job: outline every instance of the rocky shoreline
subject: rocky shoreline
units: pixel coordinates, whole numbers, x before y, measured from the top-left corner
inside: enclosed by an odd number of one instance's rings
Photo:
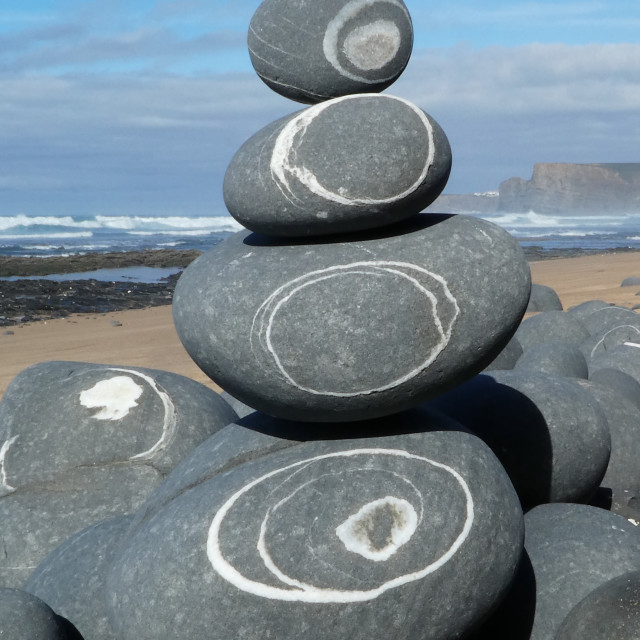
[[[0,280],[0,327],[64,317],[77,313],[98,313],[151,307],[171,304],[175,286],[181,271],[157,283],[127,282],[108,282],[91,279],[83,279],[58,282],[44,278],[32,279]],[[170,251],[160,250],[101,254],[97,253],[64,257],[40,258],[20,258],[0,256],[0,277],[13,277],[83,272],[106,268],[121,268],[135,266],[162,267],[185,267],[201,253],[197,251]],[[618,249],[610,251],[591,251],[579,249],[567,249],[547,250],[535,246],[524,248],[528,261],[575,257],[600,253],[615,253],[634,250],[630,249]]]

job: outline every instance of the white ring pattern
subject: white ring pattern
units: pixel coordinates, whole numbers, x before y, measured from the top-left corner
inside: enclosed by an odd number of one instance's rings
[[[395,449],[362,448],[353,450],[336,452],[317,456],[291,464],[263,475],[247,484],[234,494],[219,508],[210,525],[207,540],[207,555],[214,570],[218,575],[238,589],[259,597],[282,601],[314,603],[352,603],[373,600],[389,590],[421,579],[441,568],[456,554],[469,535],[474,521],[474,501],[470,490],[464,478],[455,470],[449,466],[403,450]],[[266,558],[271,566],[265,565],[273,576],[293,588],[284,588],[271,585],[248,578],[235,568],[225,557],[222,551],[220,536],[223,522],[238,500],[256,486],[277,475],[330,458],[351,457],[358,456],[392,456],[419,461],[445,471],[453,477],[465,496],[465,519],[462,528],[448,549],[437,559],[416,571],[395,577],[374,588],[365,590],[345,590],[321,588],[295,579],[281,572],[272,561],[264,543],[264,533],[266,518],[262,521],[260,538],[257,544],[258,551],[264,562]]]

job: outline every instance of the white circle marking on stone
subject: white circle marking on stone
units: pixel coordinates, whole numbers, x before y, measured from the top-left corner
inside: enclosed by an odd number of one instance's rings
[[[391,496],[368,502],[336,528],[336,534],[347,550],[360,555],[367,559],[374,561],[386,561],[402,546],[410,540],[418,525],[418,515],[413,507],[408,501]],[[374,548],[370,539],[366,534],[366,529],[364,522],[374,517],[376,512],[386,507],[394,513],[395,518],[390,531],[390,538],[385,546],[380,548]]]
[[[341,265],[337,265],[305,274],[281,286],[265,300],[254,316],[251,332],[253,338],[257,317],[262,316],[258,331],[264,335],[266,349],[280,372],[289,383],[301,390],[312,394],[336,397],[352,397],[370,394],[394,388],[411,379],[427,368],[449,343],[453,326],[459,314],[459,308],[456,300],[449,290],[447,281],[441,276],[411,263],[391,261],[366,261]],[[422,363],[404,375],[384,385],[354,392],[337,392],[318,390],[300,384],[287,372],[273,345],[271,338],[275,317],[283,305],[294,295],[305,287],[330,278],[351,273],[364,273],[368,275],[378,275],[386,272],[403,278],[411,283],[420,294],[425,296],[432,306],[435,326],[440,338],[439,342],[433,346]],[[417,280],[421,274],[425,274],[439,282],[446,298],[454,307],[454,315],[445,330],[438,315],[436,296]],[[414,278],[398,269],[407,269],[418,274]],[[379,273],[360,271],[359,267],[368,267]],[[266,326],[262,320],[267,313]],[[269,312],[269,306],[275,304]]]
[[[421,579],[441,568],[455,555],[470,533],[474,519],[474,504],[472,495],[464,478],[453,468],[425,457],[396,449],[363,448],[354,450],[330,453],[303,460],[272,471],[250,482],[230,497],[220,508],[215,515],[210,525],[207,540],[207,554],[214,571],[225,580],[239,589],[256,596],[275,600],[314,603],[345,603],[362,602],[374,599],[389,590]],[[286,583],[298,587],[294,589],[284,589],[252,580],[239,572],[224,556],[220,547],[220,530],[225,517],[240,498],[258,484],[285,471],[320,460],[339,457],[350,457],[359,455],[386,455],[422,461],[443,470],[452,475],[463,491],[466,501],[466,516],[462,530],[445,553],[433,562],[417,571],[396,577],[375,588],[366,591],[329,589],[321,588],[286,577]],[[261,553],[269,553],[262,549]]]
[[[92,419],[116,421],[126,417],[132,409],[138,405],[137,401],[143,393],[143,387],[135,383],[130,376],[115,376],[98,382],[92,387],[81,392],[79,398],[81,405],[90,409],[101,409],[92,415]]]
[[[326,200],[349,206],[392,204],[410,195],[418,189],[425,179],[434,161],[435,155],[434,134],[432,125],[424,112],[417,106],[405,99],[385,94],[358,94],[344,96],[320,103],[304,110],[286,124],[279,133],[274,144],[270,162],[270,171],[273,180],[284,196],[291,202],[295,200],[290,179],[295,179],[310,192]],[[372,98],[398,101],[404,104],[417,114],[427,132],[429,148],[425,164],[417,180],[407,189],[397,195],[382,199],[362,198],[347,198],[342,194],[331,191],[322,185],[315,174],[307,168],[296,164],[297,150],[303,142],[306,131],[316,117],[333,105],[349,100]]]
[[[631,329],[640,335],[640,329],[632,325],[618,325],[605,333],[603,337],[597,342],[591,351],[590,357],[593,358],[598,347],[603,344],[607,337],[612,333],[622,328],[627,328]],[[629,345],[634,343],[627,342],[623,344]]]
[[[396,0],[353,0],[345,5],[328,24],[323,40],[323,48],[324,56],[334,69],[342,76],[352,80],[369,84],[374,84],[390,80],[395,77],[396,73],[384,78],[370,79],[350,72],[343,67],[339,60],[339,43],[341,31],[347,22],[353,19],[363,10],[375,4],[391,4],[401,9],[405,13],[409,26],[411,22],[409,14],[403,3]],[[367,70],[350,58],[348,52],[343,51],[353,65],[365,70]],[[394,57],[401,46],[399,40],[396,50],[387,62]],[[394,24],[399,36],[400,34],[398,27]]]
[[[387,20],[379,20],[369,24],[357,27],[344,39],[343,51],[352,64],[365,71],[369,71],[381,68],[390,62],[395,56],[400,48],[401,34],[396,24]]]

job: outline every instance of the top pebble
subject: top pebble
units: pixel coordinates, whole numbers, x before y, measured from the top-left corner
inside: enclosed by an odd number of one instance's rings
[[[259,77],[277,93],[296,101],[311,104],[348,94],[380,92],[396,80],[407,65],[413,46],[413,30],[410,16],[403,0],[280,0],[264,0],[255,13],[249,26],[248,45],[252,63]]]

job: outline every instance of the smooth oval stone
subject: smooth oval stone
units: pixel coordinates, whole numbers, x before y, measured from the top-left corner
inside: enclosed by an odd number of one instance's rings
[[[518,360],[513,369],[527,369],[555,376],[588,379],[588,367],[584,355],[577,347],[560,342],[543,342],[532,345]]]
[[[606,471],[610,455],[611,441],[607,421],[597,401],[576,382],[566,378],[560,378],[522,369],[510,371],[494,371],[479,376],[430,402],[429,406],[450,416],[467,427],[487,443],[505,467],[525,508],[548,502],[587,502],[595,492]]]
[[[611,305],[595,311],[585,317],[582,321],[584,325],[592,336],[607,329],[623,325],[634,326],[640,328],[640,315],[630,309]]]
[[[595,311],[612,305],[610,303],[600,300],[589,300],[572,307],[567,311],[569,315],[579,320],[581,320]]]
[[[192,380],[172,373],[140,368],[71,362],[45,362],[26,369],[11,382],[0,403],[0,520],[3,524],[3,552],[0,556],[0,585],[21,586],[30,573],[52,550],[77,531],[109,517],[134,512],[178,461],[211,434],[238,418],[235,412],[215,392]]]
[[[636,382],[640,383],[640,341],[636,342],[627,342],[610,350],[601,353],[592,359],[589,364],[590,376],[600,369],[616,369],[632,377]]]
[[[558,295],[554,289],[548,286],[535,283],[532,283],[531,295],[529,303],[527,308],[527,312],[538,312],[556,310],[563,311],[563,306]]]
[[[636,327],[632,324],[626,324],[610,327],[606,327],[591,336],[580,345],[580,349],[588,361],[610,350],[627,342],[633,342],[640,343],[640,322],[638,322]]]
[[[601,482],[601,486],[632,489],[640,488],[640,466],[637,462],[640,458],[640,412],[636,405],[615,389],[590,381],[583,380],[579,383],[596,399],[606,417],[611,437],[611,453],[606,473]]]
[[[518,360],[523,355],[523,349],[516,337],[514,335],[498,355],[485,369],[485,371],[500,370],[506,370],[513,369]]]
[[[593,382],[612,388],[634,404],[640,413],[640,383],[629,375],[619,370],[611,368],[602,368],[590,373],[589,379]]]
[[[469,636],[469,640],[554,640],[566,616],[588,594],[616,577],[637,569],[640,564],[640,530],[622,517],[599,508],[572,504],[546,504],[533,509],[525,515],[525,552],[512,587],[503,601],[477,633]],[[594,637],[588,632],[581,636],[585,639]]]
[[[70,622],[55,613],[48,604],[36,597],[22,590],[0,587],[0,636],[4,640],[84,640]]]
[[[640,285],[640,277],[632,276],[624,279],[621,284],[621,287],[632,286]]]
[[[530,640],[552,640],[567,614],[588,594],[611,579],[638,568],[640,564],[640,530],[620,516],[595,508],[582,505],[557,504],[539,506],[528,513],[525,519],[525,546],[534,569],[536,585],[536,612]]]
[[[571,610],[563,622],[556,636],[556,640],[582,640],[586,638],[593,640],[637,640],[640,636],[640,571],[632,571],[607,582],[591,592]]]
[[[326,422],[360,420],[394,413],[417,404],[480,371],[508,342],[526,307],[530,283],[528,266],[519,246],[509,234],[492,224],[472,217],[425,214],[394,228],[393,235],[363,234],[349,242],[342,237],[334,242],[283,242],[247,233],[236,234],[201,256],[186,269],[176,287],[173,306],[176,329],[186,349],[201,369],[232,395],[266,413],[289,419]]]
[[[248,140],[234,156],[225,174],[223,192],[226,206],[233,217],[250,230],[271,235],[300,237],[353,231],[388,225],[416,214],[437,198],[447,182],[451,167],[451,150],[445,134],[436,122],[419,108],[406,100],[388,95],[367,94],[346,96],[311,107],[271,123]]]
[[[518,500],[503,469],[488,448],[473,435],[452,431],[372,438],[304,443],[238,466],[195,485],[168,502],[134,531],[113,563],[106,585],[109,614],[121,640],[157,640],[171,627],[171,638],[315,638],[319,640],[340,637],[368,640],[381,630],[397,640],[431,640],[457,637],[480,620],[503,595],[514,574],[522,548],[522,518]]]
[[[106,578],[106,572],[113,558],[116,545],[131,523],[133,516],[118,516],[91,526],[72,536],[48,555],[27,580],[23,589],[46,602],[60,615],[71,621],[85,638],[93,640],[117,640],[108,621],[104,602],[105,598],[104,586]]]
[[[413,28],[407,8],[401,0],[266,0],[260,4],[251,21],[248,36],[248,48],[255,71],[268,86],[285,97],[305,103],[312,103],[347,94],[382,91],[399,77],[408,62],[413,44]]]
[[[552,341],[565,343],[577,347],[589,337],[589,332],[580,320],[562,311],[546,311],[525,319],[518,328],[516,336],[525,352],[535,344]]]
[[[437,431],[462,431],[470,433],[468,429],[449,417],[428,408],[422,406],[381,418],[347,423],[304,423],[272,417],[260,412],[254,412],[219,431],[200,445],[176,467],[149,497],[135,515],[133,529],[163,506],[186,490],[218,474],[260,457],[291,447],[306,441],[366,438]]]

